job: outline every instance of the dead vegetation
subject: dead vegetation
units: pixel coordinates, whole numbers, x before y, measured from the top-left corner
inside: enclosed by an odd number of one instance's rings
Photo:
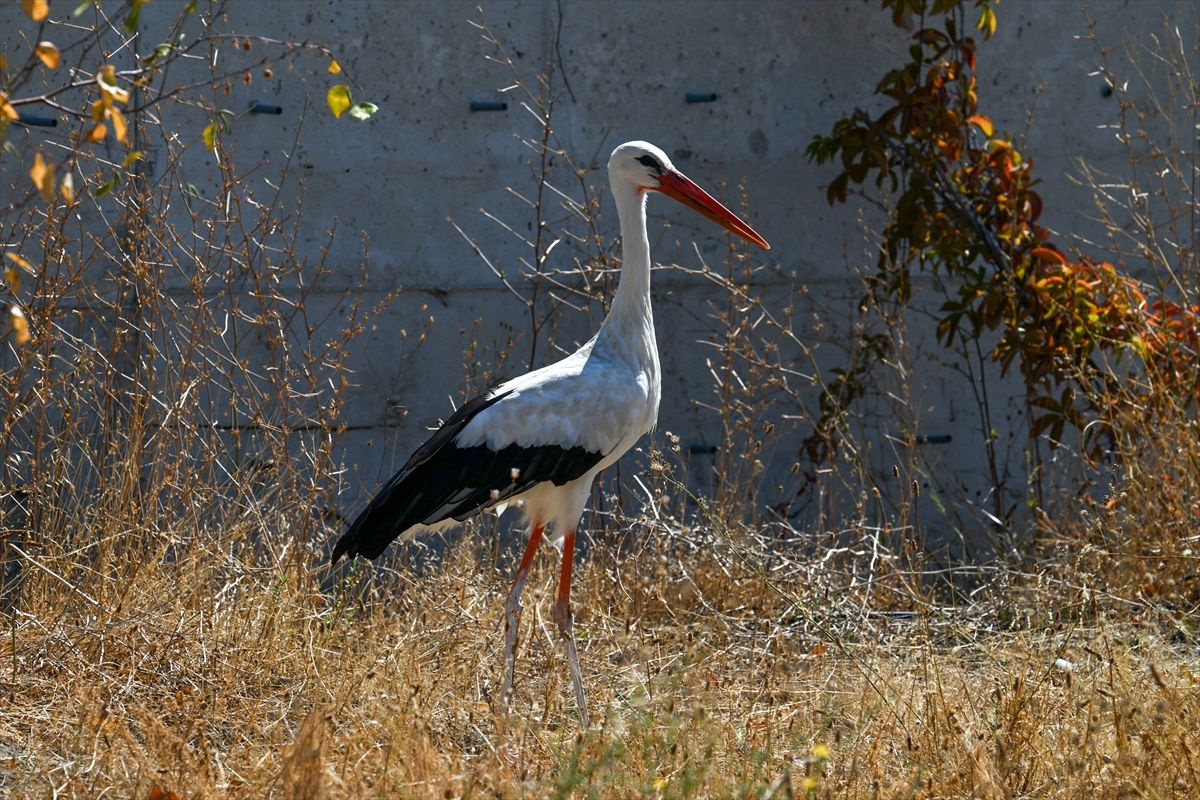
[[[1188,617],[1051,581],[961,605],[878,603],[869,581],[832,562],[758,539],[747,531],[688,532],[635,522],[636,550],[595,553],[581,563],[577,604],[585,674],[599,722],[579,731],[566,671],[550,617],[553,558],[542,558],[532,580],[512,716],[498,717],[496,695],[502,672],[502,601],[511,564],[496,571],[469,538],[419,578],[398,568],[366,592],[321,593],[313,572],[271,559],[254,539],[267,534],[284,550],[286,528],[236,527],[174,560],[129,558],[106,572],[83,575],[69,592],[54,576],[72,567],[71,554],[42,562],[11,617],[5,643],[2,783],[7,796],[135,797],[264,797],[592,796],[597,797],[1189,797],[1200,784],[1200,758],[1193,733],[1200,725],[1200,666]]]

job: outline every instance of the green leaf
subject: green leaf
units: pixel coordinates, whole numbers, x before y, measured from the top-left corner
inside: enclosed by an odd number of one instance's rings
[[[159,60],[167,58],[176,48],[168,42],[164,42],[158,44],[152,53],[140,59],[140,63],[144,65],[150,65]]]
[[[94,6],[94,0],[83,0],[74,10],[71,15],[74,17],[78,17],[85,13],[89,8]]]
[[[102,197],[121,184],[121,177],[118,172],[114,172],[108,180],[96,188],[93,194],[97,198]]]
[[[129,168],[135,161],[142,160],[145,155],[145,151],[141,150],[134,150],[126,156],[122,163],[123,168]]]
[[[376,104],[364,101],[354,104],[349,110],[350,116],[359,121],[365,121],[375,114],[379,108]]]
[[[217,132],[217,124],[214,122],[205,127],[202,134],[203,143],[207,149],[215,149]]]
[[[334,116],[338,118],[351,107],[352,103],[350,91],[348,85],[334,85],[328,90],[326,99],[328,105]]]
[[[141,7],[149,0],[133,0],[131,4],[131,9],[123,24],[126,30],[132,33],[136,33],[139,24]]]

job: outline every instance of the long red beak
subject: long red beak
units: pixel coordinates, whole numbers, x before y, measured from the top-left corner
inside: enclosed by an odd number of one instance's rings
[[[677,171],[671,170],[659,176],[660,185],[657,190],[705,216],[729,230],[767,250],[771,249],[769,243],[752,228],[688,178]]]

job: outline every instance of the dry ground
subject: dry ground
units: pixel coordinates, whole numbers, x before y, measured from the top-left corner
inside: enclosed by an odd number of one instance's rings
[[[483,797],[1192,798],[1200,796],[1200,663],[1192,619],[1057,583],[1008,580],[1026,588],[984,589],[970,605],[940,603],[882,562],[863,575],[845,553],[817,557],[780,544],[772,557],[754,537],[661,531],[618,557],[609,543],[598,543],[581,563],[575,597],[586,681],[597,725],[580,733],[562,652],[550,617],[556,560],[545,552],[528,585],[517,690],[508,719],[498,717],[496,695],[502,669],[502,605],[510,562],[492,563],[483,547],[460,546],[424,571],[372,569],[369,587],[357,573],[326,594],[283,546],[250,548],[236,530],[167,558],[145,559],[135,551],[85,569],[76,554],[38,561],[8,618],[0,662],[4,710],[0,718],[0,793],[7,797]]]

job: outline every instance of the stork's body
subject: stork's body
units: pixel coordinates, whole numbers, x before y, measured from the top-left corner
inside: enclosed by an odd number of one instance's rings
[[[499,503],[522,502],[531,535],[506,604],[506,672],[502,698],[506,704],[512,685],[521,591],[543,532],[563,541],[563,559],[555,617],[566,642],[579,713],[586,727],[588,718],[572,627],[569,592],[576,529],[596,475],[619,458],[655,425],[661,394],[661,378],[650,297],[650,263],[645,204],[647,191],[663,192],[765,248],[769,246],[757,233],[674,169],[664,152],[644,142],[629,142],[615,149],[609,161],[609,177],[621,227],[623,258],[619,285],[606,319],[595,336],[574,353],[560,361],[508,381],[461,406],[361,512],[335,546],[333,561],[345,554],[376,558],[392,541],[456,523]]]

